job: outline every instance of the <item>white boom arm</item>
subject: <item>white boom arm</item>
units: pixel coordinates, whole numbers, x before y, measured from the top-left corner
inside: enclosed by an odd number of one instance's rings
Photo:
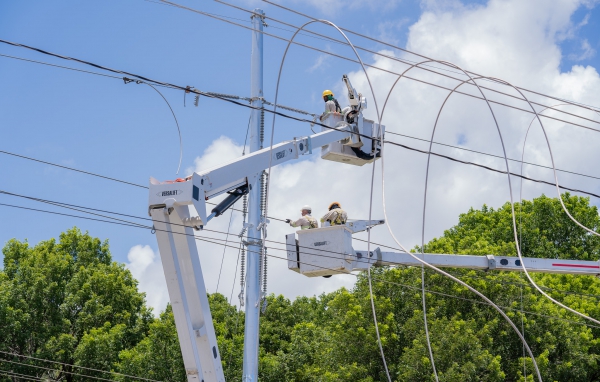
[[[187,376],[188,382],[215,381],[221,382],[225,381],[207,296],[193,228],[184,226],[182,222],[190,217],[189,206],[174,206],[170,213],[168,207],[150,209],[154,225],[168,290]]]
[[[354,250],[352,246],[352,233],[359,232],[367,227],[383,223],[383,221],[348,221],[345,226],[338,226],[307,230],[302,230],[286,236],[286,242],[288,262],[288,268],[309,277],[326,276],[366,270],[372,266],[400,265],[417,266],[423,264],[407,253],[399,252],[383,252],[378,248],[370,252],[359,250]],[[521,260],[517,257],[489,255],[485,256],[445,254],[418,254],[414,255],[437,267],[462,268],[488,270],[511,271],[522,271]],[[529,258],[523,257],[523,262],[528,271],[535,272],[570,274],[579,275],[600,275],[600,261],[567,260],[540,258]]]
[[[184,362],[189,382],[225,381],[207,296],[194,233],[195,229],[201,229],[213,215],[207,216],[205,201],[220,194],[237,189],[236,195],[240,195],[249,183],[248,178],[252,177],[271,166],[273,167],[308,153],[315,149],[338,142],[350,137],[350,128],[346,125],[306,137],[298,138],[247,155],[215,168],[194,174],[190,177],[176,181],[161,183],[152,178],[149,190],[149,212],[153,220],[168,288]]]
[[[470,255],[440,254],[428,254],[414,254],[428,263],[441,268],[445,267],[487,270],[512,271],[522,271],[521,261],[516,257],[488,255],[484,256]],[[581,275],[592,275],[596,276],[600,275],[600,261],[569,260],[538,258],[533,258],[523,257],[523,263],[529,272],[555,273]],[[419,266],[422,264],[407,253],[383,252],[377,250],[372,253],[373,265],[377,266],[392,265],[402,265]],[[357,257],[364,255],[366,260],[367,251],[357,251]],[[357,263],[357,269],[368,263],[368,262]]]
[[[300,155],[311,153],[313,149],[346,139],[350,136],[347,126],[343,128],[327,130],[313,135],[274,145],[272,149],[266,148],[239,158],[219,167],[194,174],[182,182],[165,182],[161,183],[151,178],[149,204],[151,209],[157,207],[167,207],[193,205],[198,216],[191,216],[183,223],[192,227],[205,225],[208,221],[205,200],[247,184],[247,178],[269,168],[270,163],[273,167],[293,159],[297,159]]]

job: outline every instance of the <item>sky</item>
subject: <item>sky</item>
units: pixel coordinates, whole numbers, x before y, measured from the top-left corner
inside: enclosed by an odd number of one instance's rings
[[[197,108],[184,92],[157,87],[168,103],[150,86],[15,59],[10,56],[106,74],[102,70],[0,43],[0,190],[13,193],[147,218],[148,196],[147,189],[58,168],[7,154],[17,154],[146,186],[150,176],[165,181],[241,157],[250,110],[218,100],[201,98]],[[452,63],[458,67],[559,98],[599,107],[600,11],[597,1],[558,0],[422,1],[294,0],[280,2],[285,6],[410,51]],[[0,4],[0,38],[166,82],[212,92],[250,97],[251,30],[155,1],[138,0],[93,2],[4,0]],[[533,115],[496,104],[492,106],[501,134],[485,102],[454,93],[437,116],[449,91],[402,78],[391,93],[382,121],[388,131],[429,140],[435,124],[435,141],[502,156],[502,142],[509,157],[520,159],[525,142],[525,161],[551,165],[547,144],[538,122],[530,125]],[[0,244],[14,238],[35,245],[75,226],[109,242],[113,258],[130,268],[157,314],[168,301],[156,239],[150,231],[5,206],[0,206]],[[352,218],[366,219],[369,213],[372,166],[357,167],[326,161],[317,153],[273,169],[269,215],[281,218],[296,218],[301,205],[310,204],[316,217],[325,213],[328,203],[339,200]],[[347,102],[340,76],[348,74],[354,86],[368,98],[367,118],[376,119],[397,75],[368,67],[368,79],[358,64],[294,45],[284,62],[278,103],[315,113],[322,112],[321,91],[331,88],[344,106]],[[434,157],[429,172],[424,241],[437,237],[457,222],[459,214],[486,204],[496,208],[512,199],[506,176]],[[383,179],[379,160],[374,178],[373,218],[383,217],[382,180],[385,181],[385,205],[391,229],[406,248],[421,244],[426,155],[386,146]],[[557,168],[598,176],[598,132],[550,119],[543,119]],[[311,296],[353,285],[355,277],[308,278],[287,270],[285,260],[269,259],[269,292],[292,298],[301,295]],[[208,292],[218,291],[238,302],[239,282],[235,282],[238,250],[198,242]],[[274,101],[277,74],[287,42],[264,36],[264,91],[266,100]],[[177,3],[250,27],[249,14],[215,1],[182,0]],[[308,20],[264,1],[231,1],[246,10],[260,7],[270,17],[299,27]],[[545,110],[548,115],[597,129],[600,115],[578,107],[562,105],[557,108],[584,118]],[[274,143],[311,134],[309,124],[276,118]],[[348,34],[353,44],[392,57],[418,62],[421,58],[381,43]],[[512,198],[557,195],[554,187],[512,179]],[[433,146],[437,152],[504,170],[503,160],[441,146]],[[303,34],[297,40],[326,52],[354,58],[351,48]],[[561,184],[600,194],[598,180],[558,172]],[[239,233],[243,221],[239,213],[228,213],[210,222],[210,229]],[[364,63],[401,73],[408,65],[359,50]],[[74,212],[12,196],[0,195],[0,203],[67,213]],[[412,78],[448,87],[455,87],[458,82],[424,70],[412,69]],[[269,238],[281,242],[293,229],[275,220],[268,226]],[[287,38],[293,34],[293,28],[267,18],[266,32]],[[552,182],[552,171],[525,165],[523,174]],[[529,105],[485,89],[488,98],[524,109]],[[386,139],[427,150],[427,143],[387,133]],[[385,226],[373,229],[373,241],[395,246]],[[342,40],[336,29],[312,23],[308,29]],[[179,138],[170,105],[182,130],[183,158],[178,176]],[[460,70],[429,63],[429,67],[465,80]],[[544,105],[561,105],[556,99],[527,93],[531,100]],[[519,97],[514,89],[478,80],[480,85]],[[473,85],[460,87],[466,94],[478,94]],[[354,249],[364,249],[365,243],[355,242]],[[520,172],[520,166],[512,162],[511,171]],[[267,133],[273,121],[267,114]],[[285,256],[285,252],[271,251],[274,256]]]

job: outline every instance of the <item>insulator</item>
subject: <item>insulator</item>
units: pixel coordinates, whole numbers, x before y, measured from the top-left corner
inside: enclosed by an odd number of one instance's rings
[[[266,297],[267,289],[267,249],[268,248],[264,247],[264,252],[263,263],[263,275],[262,280],[263,292]]]
[[[246,256],[245,255],[246,253],[244,245],[241,249],[241,254],[240,259],[241,257],[240,270],[240,282],[241,290],[239,295],[238,296],[240,300],[240,306],[244,306],[244,301],[245,279],[245,260]]]
[[[247,194],[243,196],[243,206],[242,210],[243,216],[243,221],[245,224],[246,220],[247,210],[248,203]]]
[[[263,259],[263,255],[259,256],[259,279],[258,284],[260,289],[262,284],[263,270],[263,265],[264,267]]]
[[[261,150],[263,148],[264,136],[264,109],[261,108],[260,117],[260,131],[259,135],[260,141],[260,146]]]
[[[262,291],[261,295],[263,303],[262,304],[261,311],[263,315],[266,310],[267,306],[267,249],[265,246],[263,249],[262,271],[263,272],[262,279]]]

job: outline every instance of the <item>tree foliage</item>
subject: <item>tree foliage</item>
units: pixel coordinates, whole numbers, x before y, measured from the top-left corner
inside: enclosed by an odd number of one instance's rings
[[[60,377],[68,381],[88,380],[72,374],[103,375],[74,367],[81,366],[109,371],[117,361],[119,352],[136,344],[144,338],[152,319],[151,312],[145,305],[145,296],[137,291],[137,282],[123,265],[112,261],[107,242],[102,242],[75,228],[60,235],[59,242],[53,239],[41,242],[33,248],[27,242],[9,241],[4,248],[4,266],[0,274],[0,346],[1,356],[0,369],[22,374],[41,376],[48,371],[42,368],[61,370]],[[65,365],[38,362],[8,354],[16,354],[57,361]]]
[[[48,240],[31,249],[27,244],[13,240],[6,245],[4,269],[0,273],[0,323],[3,333],[0,350],[56,360],[71,365],[81,365],[164,381],[186,381],[171,307],[152,320],[133,279],[123,267],[110,261],[107,244],[74,230],[63,234],[58,244]],[[367,278],[362,274],[352,290],[343,289],[313,297],[300,297],[292,301],[281,296],[269,295],[267,309],[260,321],[259,372],[261,381],[387,381],[379,350],[372,316]],[[515,332],[496,311],[465,288],[437,273],[426,270],[425,274],[427,317],[432,349],[440,381],[534,381],[533,365]],[[452,269],[451,272],[482,292],[500,306],[523,332],[545,381],[599,381],[600,328],[558,307],[536,292],[521,274]],[[421,296],[421,267],[416,267],[373,268],[374,299],[383,348],[393,381],[435,381],[425,336]],[[562,210],[559,200],[543,196],[514,206],[524,256],[592,260],[600,259],[600,240],[572,223]],[[497,209],[484,206],[459,215],[459,223],[425,245],[424,251],[438,253],[516,255],[511,207],[507,204]],[[227,380],[241,380],[244,314],[218,293],[208,296]],[[600,282],[594,277],[542,274],[533,274],[535,281],[553,297],[574,308],[596,318],[600,317]],[[563,200],[574,216],[584,224],[596,230],[600,222],[597,211],[587,199],[565,194]],[[39,375],[43,371],[0,362],[0,370],[21,370],[22,374]],[[126,381],[128,377],[102,375],[106,378]],[[73,369],[56,365],[56,369],[66,372]],[[2,355],[4,359],[24,361]],[[63,373],[65,379],[78,380]]]

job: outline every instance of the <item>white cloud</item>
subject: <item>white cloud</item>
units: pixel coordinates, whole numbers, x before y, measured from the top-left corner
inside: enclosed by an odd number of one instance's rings
[[[311,73],[320,68],[324,68],[329,60],[331,56],[324,54],[320,54],[322,55],[319,55],[315,61],[315,62],[311,67],[307,69],[307,72]]]
[[[572,28],[570,18],[574,11],[584,3],[573,0],[548,1],[491,0],[484,6],[464,6],[456,2],[427,2],[421,17],[410,29],[406,48],[429,56],[453,62],[467,69],[502,78],[528,88],[587,104],[600,105],[600,79],[594,67],[573,66],[569,72],[560,72],[561,52],[558,45],[562,33]],[[307,204],[313,206],[316,217],[324,213],[327,205],[334,200],[341,202],[352,218],[368,218],[371,166],[355,167],[322,160],[317,153],[307,160],[292,162],[273,169],[269,215],[284,218],[296,218],[300,206]],[[498,208],[510,198],[506,176],[434,157],[431,161],[425,242],[457,223],[459,214],[484,203]],[[421,227],[426,155],[388,146],[386,150],[386,197],[390,223],[404,245],[411,248],[421,242]],[[438,124],[435,140],[452,144],[463,141],[470,149],[502,155],[498,134],[486,104],[469,97],[454,95],[447,104]],[[429,139],[439,108],[447,94],[445,90],[401,79],[387,107],[384,122],[388,130]],[[598,134],[551,120],[544,120],[558,167],[598,175],[596,163],[600,160]],[[269,291],[289,297],[318,294],[354,284],[352,276],[337,276],[329,279],[304,277],[288,270],[285,261],[270,258]],[[525,133],[532,115],[493,105],[509,157],[520,158]],[[243,147],[222,136],[210,145],[189,171],[209,168],[240,156]],[[219,277],[223,247],[200,242],[199,251],[208,291],[214,292]],[[539,127],[534,125],[527,141],[526,160],[549,164],[548,150]],[[234,279],[238,250],[227,249],[218,290],[229,297]],[[435,146],[436,151],[503,170],[503,161],[471,153]],[[387,73],[368,69],[380,107],[395,77]],[[368,117],[375,119],[375,105],[362,72],[349,73],[354,86],[369,97]],[[559,181],[567,185],[598,192],[598,185],[581,178],[559,172]],[[555,197],[553,187],[524,182],[524,198],[531,198],[543,192]],[[382,217],[381,180],[378,169],[375,178],[375,196],[373,202],[373,218]],[[269,240],[283,241],[285,234],[294,230],[274,220],[269,226]],[[415,69],[412,74],[419,78],[447,86],[456,82]],[[525,175],[552,181],[551,171],[525,166]],[[384,226],[373,229],[373,240],[388,245],[393,244]],[[229,217],[228,213],[211,221],[209,229],[224,231],[228,229]],[[407,67],[388,59],[376,58],[374,64],[399,72]],[[387,139],[402,142],[418,148],[428,148],[424,143],[388,135]],[[488,97],[526,108],[526,104],[486,91]],[[231,232],[238,234],[241,227],[241,215],[234,213]],[[563,110],[597,118],[594,114],[569,106],[560,106]],[[538,102],[553,105],[561,102],[526,93]],[[544,113],[557,118],[571,118],[553,111]],[[513,180],[513,192],[517,199],[519,181]],[[285,252],[270,250],[271,255],[285,257]],[[237,280],[234,286],[234,302],[240,288]],[[357,241],[354,247],[363,249],[367,245]],[[520,167],[513,163],[510,170],[518,172]],[[463,86],[465,92],[474,92],[471,86]],[[502,91],[519,95],[505,86]],[[480,81],[486,87],[495,87],[488,82]],[[236,248],[239,242],[235,236],[232,240]]]
[[[590,58],[594,56],[596,52],[592,47],[587,39],[584,39],[581,43],[581,53],[579,54],[572,54],[568,57],[572,60],[577,61],[582,61]]]
[[[169,299],[162,265],[160,255],[154,252],[150,246],[136,245],[130,249],[127,256],[128,262],[126,266],[131,272],[133,277],[137,279],[139,283],[138,287],[140,291],[145,292],[148,305],[153,308],[154,315],[157,315],[166,308]]]

